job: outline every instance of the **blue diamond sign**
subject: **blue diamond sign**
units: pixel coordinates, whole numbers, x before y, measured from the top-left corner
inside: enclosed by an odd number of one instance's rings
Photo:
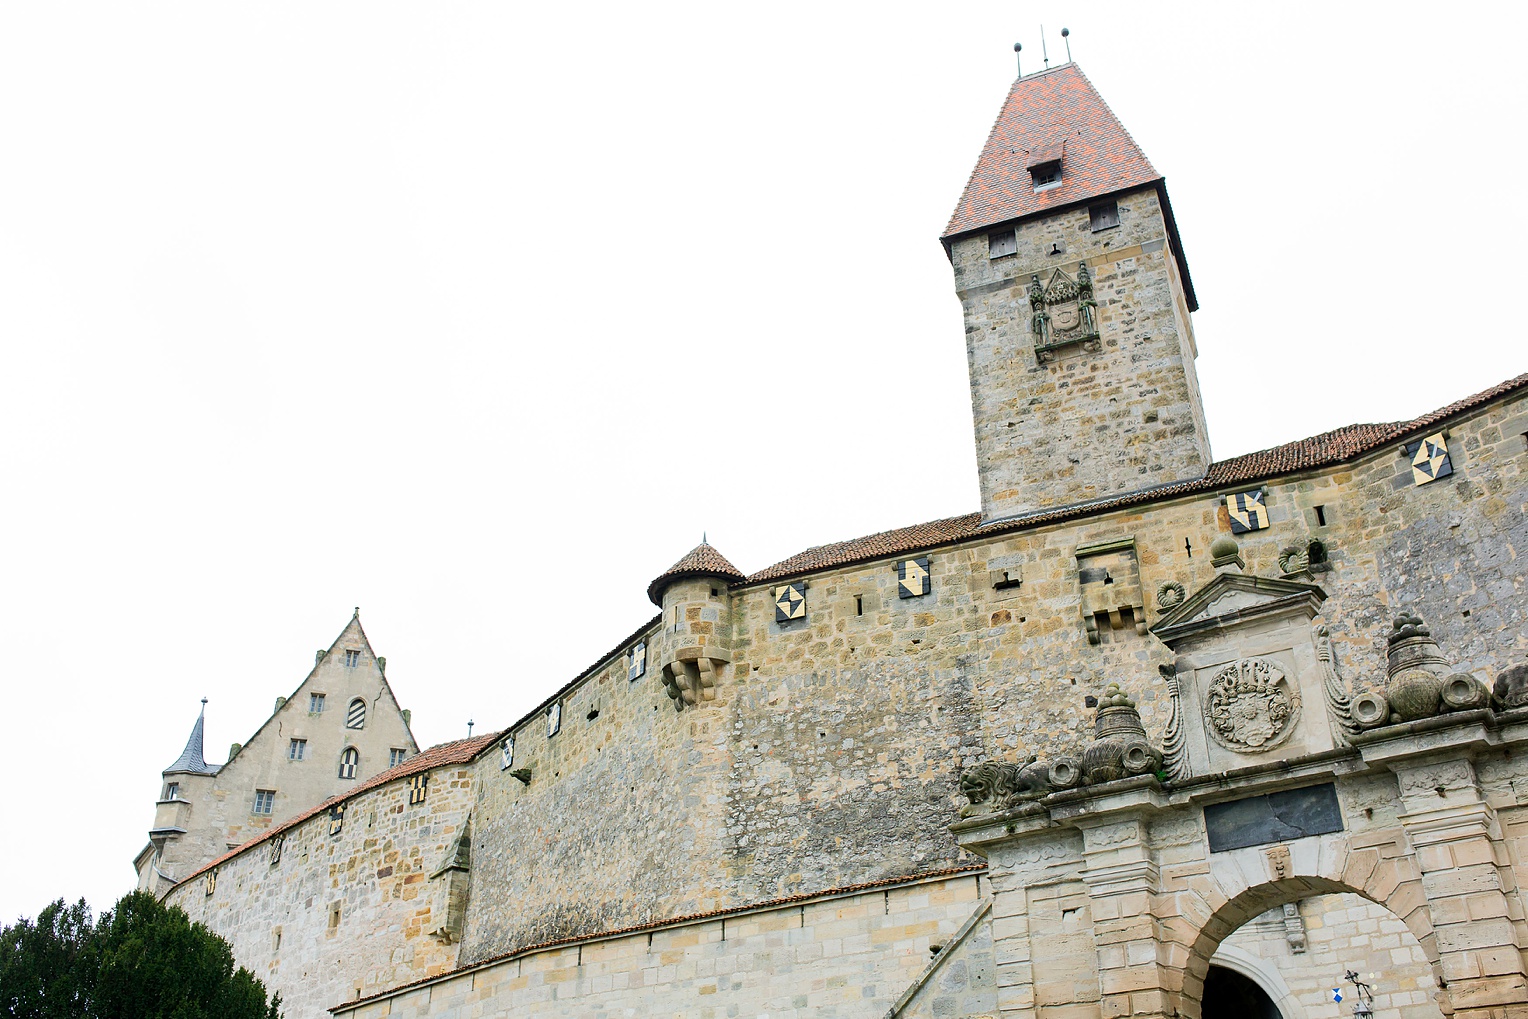
[[[1344,999],[1339,988],[1333,988],[1333,1000],[1335,1003],[1339,1003]]]

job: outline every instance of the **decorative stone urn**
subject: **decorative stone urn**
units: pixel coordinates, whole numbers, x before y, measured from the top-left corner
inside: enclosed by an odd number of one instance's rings
[[[1118,683],[1110,683],[1100,699],[1095,724],[1095,739],[1083,750],[1082,761],[1083,780],[1089,785],[1156,771],[1161,767],[1162,755],[1149,742],[1135,701],[1123,691]]]
[[[1449,662],[1444,658],[1420,616],[1404,611],[1395,619],[1389,638],[1386,699],[1389,703],[1391,724],[1431,717],[1439,713],[1444,681],[1451,671]]]

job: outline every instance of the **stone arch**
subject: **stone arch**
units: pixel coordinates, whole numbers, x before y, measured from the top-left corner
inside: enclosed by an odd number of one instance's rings
[[[1236,972],[1246,977],[1264,990],[1285,1019],[1307,1019],[1304,1006],[1293,993],[1279,971],[1266,960],[1230,945],[1223,945],[1214,955],[1213,964]]]
[[[1412,866],[1386,869],[1377,883],[1373,878],[1382,868],[1374,867],[1368,880],[1353,883],[1316,874],[1285,877],[1246,886],[1223,902],[1198,928],[1188,950],[1182,981],[1183,1014],[1197,1018],[1206,975],[1222,941],[1248,921],[1269,910],[1316,895],[1350,893],[1374,903],[1400,919],[1419,942],[1433,972],[1435,986],[1445,987],[1435,934],[1418,872],[1410,858],[1399,858],[1388,863],[1408,863]],[[1437,1001],[1447,1014],[1446,991],[1439,991]],[[1257,980],[1251,973],[1243,974]]]

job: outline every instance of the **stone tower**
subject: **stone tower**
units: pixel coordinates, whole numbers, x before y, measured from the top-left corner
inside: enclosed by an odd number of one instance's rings
[[[1065,64],[1015,81],[943,237],[964,312],[975,434],[984,520],[998,520],[1203,477],[1211,458],[1194,363],[1196,351],[1189,314],[1198,308],[1163,180],[1076,64]]]
[[[731,604],[728,587],[745,579],[743,574],[715,548],[703,541],[652,582],[648,590],[649,599],[663,610],[661,634],[653,649],[664,687],[677,710],[701,705],[716,698],[716,685],[724,668],[731,662]]]

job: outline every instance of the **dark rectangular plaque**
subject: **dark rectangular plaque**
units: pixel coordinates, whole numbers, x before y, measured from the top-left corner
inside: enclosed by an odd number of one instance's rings
[[[1208,806],[1204,809],[1210,852],[1218,852],[1285,841],[1344,830],[1344,826],[1334,785],[1328,784],[1283,791]]]

